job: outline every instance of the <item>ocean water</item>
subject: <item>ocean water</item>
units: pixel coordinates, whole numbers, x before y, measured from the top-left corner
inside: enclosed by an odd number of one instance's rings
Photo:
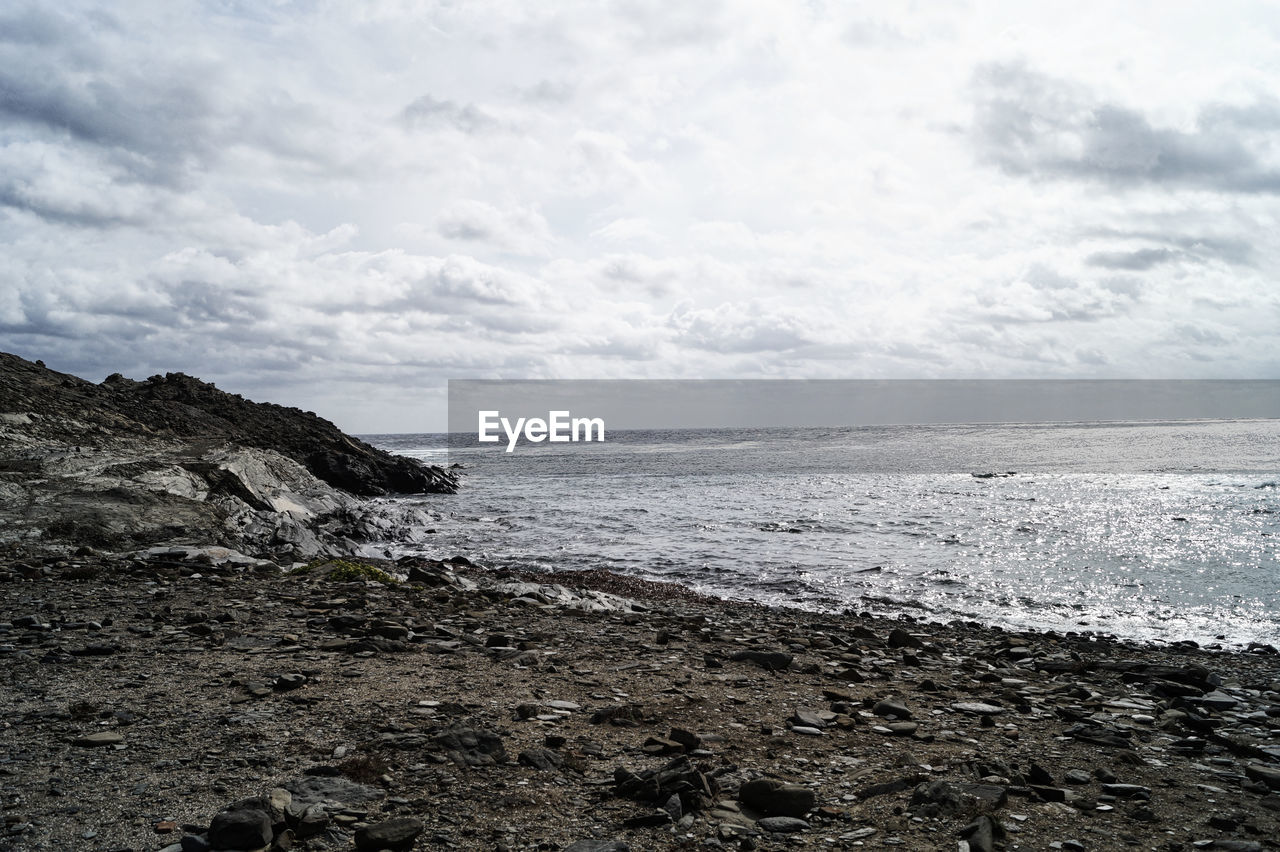
[[[431,462],[464,464],[464,487],[458,495],[408,498],[438,515],[427,543],[398,549],[430,556],[465,555],[481,564],[539,570],[600,568],[684,585],[711,595],[827,611],[866,610],[944,620],[959,618],[1012,627],[1100,632],[1130,638],[1231,645],[1257,641],[1280,645],[1280,489],[1280,420],[892,427],[738,429],[614,432],[602,443],[522,444],[510,455],[494,444],[447,447],[444,435],[366,435],[376,446]]]

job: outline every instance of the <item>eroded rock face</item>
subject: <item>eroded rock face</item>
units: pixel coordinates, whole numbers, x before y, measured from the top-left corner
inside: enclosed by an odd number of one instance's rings
[[[354,496],[402,491],[452,491],[456,484],[452,474],[370,448],[311,414],[277,406],[256,404],[185,376],[158,377],[143,384],[118,378],[97,385],[0,353],[0,543],[81,546],[117,551],[180,544],[221,546],[255,557],[287,562],[355,553],[359,541],[396,539],[397,531],[426,526],[421,519],[401,517],[409,509],[370,505]],[[345,473],[324,478],[340,467]]]
[[[358,496],[379,496],[394,493],[454,493],[458,481],[449,471],[385,452],[340,431],[334,424],[308,411],[266,403],[256,403],[179,372],[154,376],[142,383],[115,374],[97,385],[6,353],[0,353],[0,437],[89,446],[110,438],[128,435],[232,443],[250,448],[270,450],[299,463],[320,480]]]

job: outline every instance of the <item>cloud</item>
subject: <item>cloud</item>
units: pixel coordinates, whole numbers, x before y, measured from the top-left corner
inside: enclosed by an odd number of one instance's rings
[[[725,303],[709,309],[692,309],[682,305],[672,312],[669,323],[677,333],[677,340],[684,345],[720,353],[749,353],[790,351],[812,342],[813,323],[799,312],[754,301],[747,304]]]
[[[458,103],[454,101],[437,99],[430,95],[422,95],[407,105],[401,113],[402,120],[411,129],[453,128],[467,134],[475,134],[499,128],[501,123],[485,111],[471,103]]]
[[[972,141],[981,159],[1010,174],[1038,180],[1087,180],[1118,187],[1157,186],[1169,189],[1189,188],[1235,193],[1280,193],[1280,168],[1267,160],[1267,134],[1256,132],[1275,129],[1276,110],[1273,103],[1256,104],[1251,108],[1206,107],[1191,130],[1155,126],[1140,110],[1101,99],[1086,88],[1033,71],[1024,64],[988,63],[978,68],[973,76],[974,110]]]
[[[1163,264],[1172,262],[1182,256],[1178,253],[1164,248],[1148,248],[1125,252],[1099,252],[1091,254],[1084,260],[1087,265],[1119,270],[1138,271],[1146,271]]]
[[[488,244],[502,250],[524,255],[547,256],[551,250],[553,238],[547,221],[535,207],[518,205],[502,208],[480,201],[467,199],[456,202],[440,213],[435,220],[435,229],[442,236],[450,240]]]

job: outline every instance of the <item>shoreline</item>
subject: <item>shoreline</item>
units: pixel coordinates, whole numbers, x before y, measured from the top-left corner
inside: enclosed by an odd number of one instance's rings
[[[785,849],[799,845],[842,849],[969,849],[1275,848],[1280,827],[1280,656],[1141,644],[1107,638],[992,629],[971,623],[825,614],[703,597],[681,587],[601,572],[537,575],[423,560],[346,563],[405,570],[410,583],[339,582],[332,560],[303,575],[211,563],[197,559],[48,556],[4,561],[0,642],[9,687],[2,701],[8,746],[0,770],[17,796],[6,801],[2,849],[182,849],[227,805],[287,786],[293,804],[270,816],[272,834],[299,849],[359,848],[364,826],[397,826],[414,833],[413,849]]]

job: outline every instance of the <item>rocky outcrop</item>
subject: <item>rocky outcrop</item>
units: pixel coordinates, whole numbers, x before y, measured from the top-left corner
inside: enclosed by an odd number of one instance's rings
[[[256,404],[180,374],[137,383],[116,377],[98,385],[0,353],[0,544],[29,548],[86,546],[115,551],[166,545],[220,546],[257,558],[288,562],[357,552],[364,541],[396,539],[429,526],[430,517],[419,507],[371,503],[357,498],[395,492],[454,491],[457,481],[449,472],[380,451],[346,435],[315,415],[277,406]]]
[[[8,353],[0,353],[0,410],[9,428],[19,427],[32,437],[72,444],[93,444],[104,438],[129,436],[230,443],[274,452],[298,462],[321,481],[359,496],[423,493],[454,493],[458,481],[449,471],[383,451],[343,433],[334,424],[308,411],[266,403],[256,403],[179,372],[157,375],[139,383],[115,373],[99,384],[47,369],[41,362],[30,362]]]

